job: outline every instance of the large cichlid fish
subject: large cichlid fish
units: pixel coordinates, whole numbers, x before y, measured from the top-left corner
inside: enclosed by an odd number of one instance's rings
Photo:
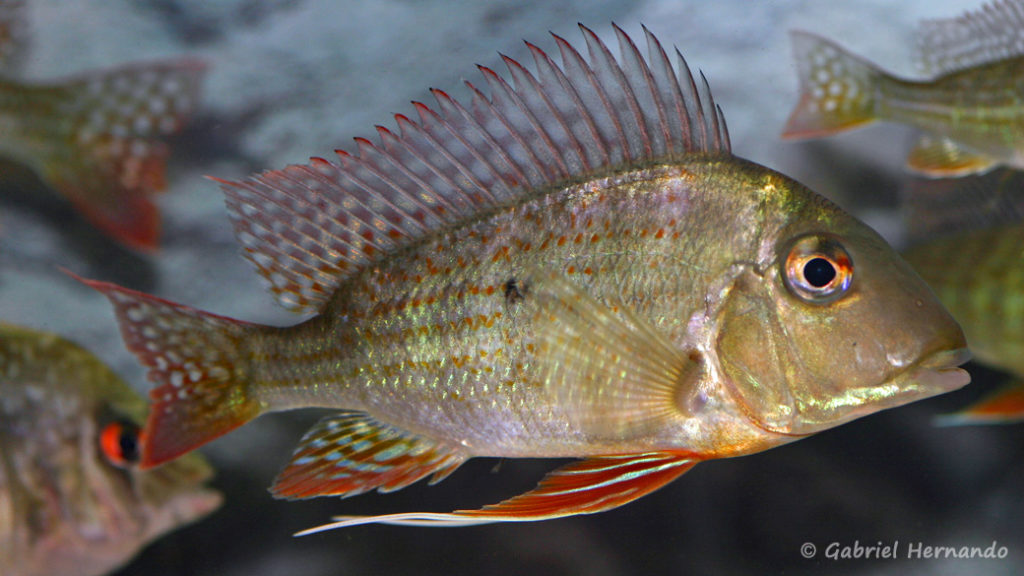
[[[800,99],[783,130],[783,138],[798,139],[826,136],[877,120],[898,122],[919,128],[925,132],[906,160],[908,168],[928,177],[950,177],[986,171],[1000,164],[1024,170],[1024,44],[1020,31],[1024,28],[1024,0],[999,0],[955,19],[924,21],[918,32],[922,66],[929,78],[922,80],[906,80],[892,76],[868,62],[846,52],[842,47],[809,33],[796,31],[791,34],[800,76]]]
[[[146,412],[146,402],[91,353],[58,336],[0,323],[0,573],[4,576],[94,576],[107,573],[128,562],[145,545],[165,533],[203,517],[221,505],[221,494],[203,485],[213,474],[199,454],[191,454],[154,470],[141,470],[138,465],[139,430]]]
[[[680,55],[676,69],[654,36],[647,32],[647,60],[620,28],[618,61],[593,32],[581,26],[589,58],[555,35],[561,66],[531,43],[535,74],[506,56],[511,82],[481,66],[489,97],[471,83],[468,107],[436,89],[437,109],[415,102],[416,119],[396,115],[398,131],[378,127],[378,142],[357,138],[356,151],[223,184],[237,237],[282,304],[312,317],[286,328],[246,324],[101,282],[88,282],[111,299],[125,339],[158,384],[142,447],[143,466],[156,465],[196,448],[266,412],[316,406],[338,409],[308,431],[272,489],[276,497],[295,498],[395,490],[427,476],[438,482],[471,456],[583,458],[551,473],[535,490],[481,510],[349,519],[339,525],[374,521],[443,524],[536,520],[609,510],[659,488],[703,460],[747,454],[784,444],[866,414],[958,388],[967,382],[963,333],[921,280],[876,233],[820,196],[782,175],[731,155],[724,119],[703,82],[695,81]]]
[[[169,148],[161,139],[180,130],[196,107],[205,64],[192,58],[132,64],[112,69],[93,71],[57,82],[28,82],[15,73],[20,68],[27,36],[22,0],[0,0],[0,155],[30,167],[44,182],[65,196],[87,220],[109,236],[134,249],[149,250],[156,248],[159,237],[159,214],[151,195],[165,187],[165,166]]]
[[[904,255],[962,326],[975,360],[1011,374],[1014,378],[1008,385],[961,411],[939,419],[946,424],[1008,423],[1024,421],[1024,253],[1024,174],[1003,169],[981,177],[959,179],[953,185],[937,186],[938,182],[912,188],[908,200],[908,218],[917,241]]]

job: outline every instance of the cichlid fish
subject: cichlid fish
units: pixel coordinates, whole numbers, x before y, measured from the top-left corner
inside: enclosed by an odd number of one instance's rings
[[[4,576],[93,576],[107,573],[128,562],[143,546],[165,533],[207,515],[221,505],[221,494],[203,485],[211,476],[210,467],[195,453],[151,471],[138,468],[139,431],[147,403],[91,353],[58,336],[0,323],[0,573]]]
[[[800,77],[801,96],[784,129],[782,138],[797,139],[826,136],[877,120],[887,120],[911,125],[926,132],[909,154],[907,168],[929,177],[950,177],[986,171],[1000,164],[1024,170],[1024,35],[1024,0],[999,0],[955,19],[924,21],[918,31],[922,66],[929,78],[921,81],[900,79],[851,54],[836,44],[806,32],[792,31],[792,40]]]
[[[961,325],[976,360],[1012,374],[1016,381],[960,412],[939,418],[944,424],[969,424],[1015,422],[1024,420],[1024,263],[1021,259],[1024,251],[1024,174],[1006,170],[984,176],[958,180],[955,185],[915,187],[908,196],[909,220],[917,241],[904,255]]]
[[[724,118],[703,81],[696,82],[680,55],[677,68],[647,29],[648,59],[617,26],[618,61],[595,34],[581,25],[589,59],[556,35],[562,65],[528,42],[536,73],[504,56],[512,82],[481,66],[489,97],[471,83],[468,107],[435,88],[436,109],[414,102],[417,119],[396,115],[398,131],[378,126],[378,142],[356,138],[356,151],[222,184],[238,240],[284,306],[314,316],[295,326],[279,328],[234,321],[102,282],[86,281],[111,299],[128,346],[148,368],[157,386],[141,449],[144,467],[173,459],[267,412],[315,406],[339,409],[306,434],[271,491],[282,499],[396,490],[428,476],[436,483],[473,456],[583,458],[549,474],[536,489],[496,505],[444,514],[418,513],[343,520],[340,525],[373,522],[444,525],[539,520],[609,510],[669,483],[702,460],[747,454],[771,448],[870,413],[966,385],[964,335],[916,274],[876,233],[823,198],[783,175],[731,155]]]
[[[156,248],[159,234],[159,215],[150,195],[165,188],[165,164],[169,149],[159,138],[179,131],[195,108],[205,66],[197,60],[189,58],[159,62],[139,63],[85,74],[54,83],[41,83],[22,81],[11,74],[13,65],[21,60],[24,32],[23,1],[0,0],[0,154],[32,168],[48,184],[68,198],[90,223],[123,244],[136,249],[147,250]]]

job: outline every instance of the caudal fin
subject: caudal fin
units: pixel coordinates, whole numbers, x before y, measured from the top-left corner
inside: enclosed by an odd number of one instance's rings
[[[50,88],[57,96],[54,109],[34,110],[30,117],[38,138],[46,138],[50,153],[42,160],[41,174],[47,182],[71,200],[94,225],[120,242],[137,249],[152,249],[157,246],[160,219],[149,195],[165,187],[165,164],[169,149],[159,138],[179,131],[195,108],[204,66],[195,59],[135,65],[89,74]]]
[[[246,363],[242,353],[245,338],[259,327],[255,325],[207,313],[108,283],[78,278],[84,283],[104,294],[114,306],[125,344],[149,370],[149,378],[159,385],[150,393],[151,407],[147,423],[141,437],[141,467],[148,468],[180,456],[238,427],[259,415],[262,405],[248,395]]]
[[[842,47],[810,33],[792,30],[791,37],[795,57],[799,72],[800,98],[782,133],[783,139],[801,139],[825,136],[859,126],[877,119],[875,109],[875,87],[883,73],[872,64],[845,51]]]

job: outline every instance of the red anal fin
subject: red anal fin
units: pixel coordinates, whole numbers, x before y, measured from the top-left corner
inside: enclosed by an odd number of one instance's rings
[[[279,475],[271,491],[277,498],[298,499],[329,495],[347,497],[376,489],[382,492],[398,490],[432,474],[431,483],[436,483],[452,472],[466,460],[467,455],[452,446],[381,423],[362,413],[344,413],[323,419],[305,434],[285,470]]]
[[[623,505],[655,491],[685,473],[699,461],[690,454],[654,452],[650,453],[594,457],[571,463],[548,474],[535,489],[497,504],[489,505],[477,510],[459,510],[449,513],[406,513],[360,517],[335,517],[336,522],[304,531],[297,535],[304,535],[332,529],[371,523],[424,526],[460,526],[499,522],[521,522],[547,520],[583,514],[591,514],[606,511]]]
[[[938,417],[937,423],[943,425],[1007,424],[1024,421],[1024,384],[1017,382],[981,399],[976,403],[959,412]]]

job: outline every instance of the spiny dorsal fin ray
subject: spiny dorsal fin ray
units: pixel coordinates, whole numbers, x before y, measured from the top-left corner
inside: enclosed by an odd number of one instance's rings
[[[926,74],[938,75],[1002,59],[1024,56],[1024,0],[997,0],[955,18],[926,20],[921,23],[917,32],[920,66]]]
[[[663,452],[594,457],[570,463],[548,474],[534,489],[496,504],[473,510],[459,510],[449,513],[404,513],[376,516],[344,516],[334,518],[335,522],[300,532],[299,536],[340,528],[375,523],[416,526],[452,527],[501,522],[525,522],[547,520],[582,514],[593,514],[616,508],[657,490],[691,469],[699,461],[686,454]]]
[[[452,472],[467,459],[467,455],[454,447],[383,424],[363,413],[345,413],[324,418],[306,433],[293,454],[291,462],[275,481],[272,491],[277,498],[298,499],[330,495],[348,497],[376,489],[382,492],[399,490],[429,475],[432,483],[436,483]]]
[[[650,54],[646,61],[622,29],[614,27],[622,55],[618,61],[594,33],[581,25],[590,61],[563,39],[554,35],[563,62],[560,67],[535,45],[527,44],[536,64],[536,75],[504,56],[511,83],[486,67],[480,67],[489,96],[467,81],[472,96],[468,108],[439,90],[432,90],[438,109],[414,102],[418,120],[396,115],[397,133],[378,127],[379,143],[357,138],[355,153],[339,151],[336,162],[314,159],[310,164],[266,172],[240,182],[221,182],[237,235],[248,256],[285,307],[301,312],[318,311],[344,278],[386,253],[474,217],[510,205],[561,184],[621,168],[677,159],[692,153],[729,154],[729,141],[722,112],[715,106],[704,79],[696,83],[678,50],[679,68],[675,70],[657,39],[644,28]]]

